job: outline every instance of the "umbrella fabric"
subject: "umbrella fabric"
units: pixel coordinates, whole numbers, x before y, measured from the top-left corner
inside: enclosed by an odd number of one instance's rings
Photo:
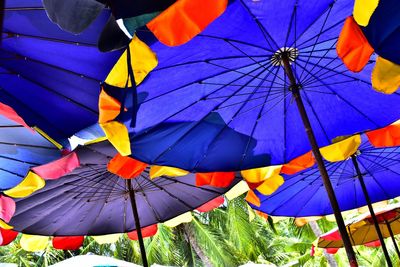
[[[26,198],[16,200],[16,212],[10,222],[15,231],[30,234],[49,236],[66,236],[99,235],[129,232],[136,229],[134,222],[129,194],[126,184],[128,177],[136,177],[132,180],[141,226],[143,227],[166,221],[179,215],[195,209],[225,193],[241,179],[236,178],[232,184],[225,188],[217,188],[210,186],[197,187],[195,174],[172,178],[165,176],[159,177],[153,180],[149,178],[149,172],[145,164],[134,160],[116,155],[116,151],[109,142],[102,142],[86,146],[78,147],[75,151],[80,163],[79,167],[57,179],[46,181],[45,187]],[[42,178],[49,179],[43,171]]]
[[[357,217],[346,224],[353,245],[368,245],[373,242],[378,240],[378,237],[371,216],[368,212]],[[391,236],[387,226],[385,220],[389,223],[394,235],[400,234],[400,209],[398,204],[393,204],[375,211],[383,237],[386,238]],[[320,236],[317,242],[317,246],[323,248],[339,248],[344,246],[337,228],[333,230]]]
[[[400,195],[400,185],[398,181],[400,176],[400,146],[387,147],[383,146],[379,147],[375,147],[372,142],[376,141],[376,136],[373,131],[372,134],[352,137],[351,139],[359,139],[360,144],[353,147],[353,150],[341,160],[334,160],[326,161],[326,167],[335,191],[340,207],[342,211],[358,208],[367,204],[359,182],[355,167],[350,156],[355,155],[363,177],[369,195],[372,203],[380,201],[394,198]],[[316,164],[312,167],[292,175],[287,175],[283,174],[285,182],[279,189],[269,196],[263,195],[255,189],[255,193],[259,200],[259,206],[251,204],[253,208],[271,215],[280,216],[300,217],[309,216],[319,216],[333,213],[326,191],[324,189],[322,180]],[[381,139],[385,139],[382,133],[384,129],[380,129]],[[320,148],[324,157],[329,159],[324,153],[324,148]],[[337,146],[334,145],[329,146],[337,150]]]
[[[100,32],[109,17],[109,11],[103,11],[93,24],[86,31],[79,35],[74,35],[63,31],[49,20],[40,0],[15,1],[11,0],[6,2],[3,37],[0,47],[0,101],[14,108],[25,120],[31,126],[37,126],[53,139],[60,143],[78,131],[96,122],[98,115],[97,98],[100,88],[99,84],[106,76],[121,53],[100,53],[97,48],[97,42]]]
[[[122,114],[118,119],[127,125],[132,151],[132,157],[151,164],[172,166],[191,171],[207,172],[216,171],[235,171],[285,163],[309,151],[310,147],[297,107],[291,98],[290,85],[286,78],[280,57],[283,51],[289,52],[291,64],[301,88],[300,92],[317,139],[319,146],[329,145],[336,136],[352,134],[363,130],[383,127],[398,119],[400,114],[399,94],[388,96],[370,90],[370,78],[372,67],[369,63],[360,73],[351,73],[337,56],[335,46],[343,23],[352,11],[352,1],[347,0],[329,1],[250,1],[232,0],[224,13],[200,34],[186,44],[171,48],[157,42],[152,43],[151,36],[145,32],[139,37],[151,44],[150,48],[156,53],[159,64],[137,88],[139,106],[134,129]],[[129,101],[113,96],[129,109]]]
[[[25,125],[23,120],[9,107],[0,103],[0,186],[0,190],[3,191],[17,186],[27,175],[31,168],[50,162],[60,157],[61,153],[55,146],[43,137]]]
[[[353,16],[348,18],[341,32],[337,48],[339,55],[349,69],[352,71],[358,72],[369,62],[371,54],[375,51],[379,56],[376,60],[376,64],[372,74],[372,84],[374,89],[384,93],[392,93],[398,89],[400,85],[400,47],[397,45],[400,41],[400,23],[399,19],[400,13],[400,3],[395,0],[387,0],[383,1],[369,1],[368,3],[361,1],[355,1]]]

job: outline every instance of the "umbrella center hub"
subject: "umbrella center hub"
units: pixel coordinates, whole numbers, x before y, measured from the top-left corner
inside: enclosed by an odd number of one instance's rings
[[[271,64],[274,66],[284,66],[282,58],[285,54],[289,60],[289,62],[290,64],[295,61],[299,54],[299,52],[297,48],[289,47],[283,47],[279,49],[272,55],[271,60]]]

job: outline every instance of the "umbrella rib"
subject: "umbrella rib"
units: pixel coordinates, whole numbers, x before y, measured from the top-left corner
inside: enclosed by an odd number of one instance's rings
[[[298,1],[296,0],[296,2],[293,6],[293,8],[289,24],[288,25],[287,33],[286,34],[285,43],[284,47],[287,47],[287,43],[289,38],[289,36],[291,32],[291,26],[293,22],[293,20],[296,24],[296,19],[295,21],[296,16]],[[296,40],[296,35],[295,38]]]
[[[331,14],[332,9],[333,5],[334,4],[330,5],[329,9],[323,23],[319,32],[316,36],[316,39],[313,46],[312,47],[311,56],[314,52],[314,50],[323,31],[330,14]],[[299,80],[303,80],[302,79],[304,73],[304,69],[303,68],[303,70],[300,75]],[[310,58],[308,58],[306,63],[304,67],[306,69],[309,62]]]
[[[23,102],[10,93],[6,90],[4,88],[0,87],[0,91],[2,91],[10,97],[14,99],[16,102],[21,103],[24,108],[24,109],[28,109],[30,112],[31,113],[36,114],[36,116],[41,118],[46,122],[52,126],[51,128],[59,133],[63,135],[64,131],[60,130],[62,129],[57,128],[57,125],[55,125],[47,119],[47,118],[31,108]]]
[[[145,195],[145,191],[139,182],[135,180],[136,184],[137,183],[141,190],[145,201],[147,204],[151,209],[158,222],[162,221],[161,220],[161,219],[158,213],[150,203],[148,198],[147,195],[146,193]]]
[[[325,128],[324,128],[320,119],[318,116],[318,114],[314,108],[314,106],[311,102],[311,101],[308,96],[306,91],[304,90],[303,89],[303,93],[305,97],[305,99],[307,103],[311,109],[311,110],[323,133],[328,143],[332,141],[329,138],[327,133],[326,132]]]
[[[5,142],[0,142],[0,145],[2,145],[17,146],[22,147],[37,148],[51,150],[58,150],[57,148],[53,147],[49,147],[37,145],[27,144],[21,144]]]
[[[242,41],[228,38],[217,36],[208,35],[204,34],[199,34],[198,37],[203,37],[212,39],[216,39],[224,41],[228,41],[237,43],[249,46],[255,48],[257,48],[263,50],[267,52],[273,53],[276,51],[265,48],[267,47],[260,46],[250,43],[249,43]]]
[[[0,128],[23,128],[26,126],[20,125],[0,125]]]
[[[230,71],[228,72],[233,72],[241,74],[245,74],[243,72],[239,71],[236,69],[230,69],[224,66],[209,62],[207,62],[211,65],[212,65],[225,69]],[[270,72],[268,68],[265,68],[266,66],[271,65],[271,62],[269,61],[268,60],[266,64],[259,64],[264,61],[260,61],[255,64],[252,64],[248,66],[256,65],[256,64],[263,68],[263,69],[268,71]],[[262,78],[256,77],[258,76],[250,75],[251,72],[247,74],[247,76],[260,80],[262,80]],[[219,73],[218,75],[214,75],[213,77],[216,77],[220,75]],[[259,69],[258,67],[256,70]],[[241,68],[243,68],[242,66]],[[255,71],[254,69],[253,71]]]
[[[229,83],[223,86],[204,96],[203,99],[206,99],[208,96],[213,94],[219,91],[228,86],[229,86],[229,84],[241,79],[247,75],[245,74],[244,74],[238,78],[235,79]],[[197,101],[179,110],[173,114],[169,116],[159,123],[160,124],[175,116],[185,110],[193,106],[193,104],[197,103]],[[193,128],[201,122],[201,120],[202,120],[208,116],[210,114],[207,114],[204,116],[199,120],[198,120],[192,128]],[[227,101],[229,99],[225,99],[227,100],[221,102],[217,105],[215,106],[213,110],[215,110],[220,105]],[[152,130],[156,128],[156,126],[154,126],[152,127],[143,133],[145,134]],[[235,93],[240,91],[241,89],[240,87],[240,89],[235,91]],[[258,70],[262,67],[259,67],[255,70]],[[166,151],[162,152],[164,153],[168,152]],[[231,97],[232,97],[235,95],[233,94]],[[158,156],[157,159],[159,158]]]
[[[338,171],[341,166],[342,168],[342,173],[345,168],[344,169],[343,165],[343,162],[338,162],[335,164],[331,164],[331,169],[335,169],[333,171],[329,170],[330,173],[336,173],[336,171]],[[301,208],[297,213],[296,217],[306,208],[307,204],[306,204],[301,207]],[[307,203],[312,199],[313,199],[315,195],[313,194],[309,194],[311,195],[309,199],[306,203]],[[338,186],[339,185],[340,175],[337,181],[336,186]],[[321,179],[321,177],[322,176],[318,175],[317,179]],[[318,191],[322,188],[320,187],[316,190]],[[315,182],[316,180],[312,181]],[[333,182],[332,180],[331,182]]]
[[[390,156],[397,156],[397,152],[392,151],[392,153],[385,153],[383,148],[381,151],[377,151],[374,153],[367,153],[369,152],[363,153],[363,156],[369,156],[375,158],[374,162],[370,162],[369,166],[368,164],[368,169],[372,172],[380,172],[378,171],[383,169],[379,166],[376,166],[375,162],[377,162],[384,166],[389,167],[387,166],[392,166],[392,163],[395,162],[395,164],[400,162],[400,159],[390,158]],[[386,154],[388,155],[384,155],[384,153]]]
[[[10,157],[5,156],[0,154],[0,158],[6,159],[9,160],[18,162],[27,164],[37,166],[41,164],[41,163],[34,162],[28,161],[26,161]]]
[[[334,37],[329,39],[323,40],[317,43],[319,45],[324,43],[328,43],[332,41],[335,41],[336,42],[338,38],[336,37]],[[310,46],[306,46],[301,48],[302,51],[303,52],[298,55],[305,53],[309,53],[312,51],[303,51],[305,50],[312,47],[314,45],[308,45]],[[330,48],[328,49],[322,49],[325,50],[334,50]],[[318,50],[313,50],[316,51],[320,51]],[[335,47],[334,49],[336,49]]]
[[[230,41],[226,40],[224,40],[237,50],[246,56],[254,62],[260,66],[262,66],[261,63],[262,62],[259,62],[250,57],[247,53],[238,47],[234,45]],[[268,69],[270,68],[264,66],[263,68],[267,70],[270,73],[272,73],[272,71]],[[283,82],[285,82],[281,77],[277,76],[277,78],[278,78]]]
[[[29,61],[46,66],[52,68],[59,70],[63,72],[68,73],[73,75],[78,76],[81,78],[91,80],[99,83],[101,82],[99,79],[91,77],[86,75],[80,74],[71,70],[65,69],[55,65],[41,61],[26,56],[22,54],[9,51],[4,49],[0,49],[1,50],[5,51],[6,53],[13,54],[16,58],[10,60],[19,60],[19,57],[21,57],[25,60]]]
[[[54,42],[62,43],[70,45],[76,45],[90,47],[97,48],[97,45],[92,44],[88,43],[78,42],[71,41],[60,39],[47,37],[30,35],[26,34],[19,33],[6,31],[3,31],[1,32],[9,35],[14,36],[17,38],[21,38],[19,37],[26,38],[35,39],[40,40]]]
[[[338,58],[334,58],[330,60],[327,64],[322,64],[325,66],[323,66],[324,68],[321,68],[319,64],[326,55],[328,54],[329,50],[325,51],[324,55],[318,59],[317,63],[314,63],[312,67],[305,76],[303,80],[301,80],[305,83],[310,81],[306,79],[309,78],[311,72],[312,74],[313,72],[313,71],[317,66],[320,67],[314,74],[315,76],[325,68],[329,67],[328,66],[337,60],[338,60]],[[332,68],[335,70],[341,66],[343,66],[343,62],[340,62],[340,64]],[[331,46],[332,49],[334,45],[335,47],[336,42],[334,42]],[[312,57],[308,57],[308,61],[310,58]],[[321,79],[321,77],[323,75],[319,75]],[[328,77],[324,77],[325,79],[329,77],[328,75]],[[325,75],[325,74],[326,73],[322,74]]]
[[[299,175],[306,175],[306,177],[302,179],[299,179],[292,184],[291,187],[301,182],[306,182],[306,179],[310,177],[316,177],[311,181],[307,184],[311,185],[320,179],[319,171],[318,168],[312,168],[307,170],[306,170],[297,174],[293,175],[293,179],[294,178]],[[266,202],[267,203],[273,198],[278,196],[283,192],[287,190],[290,190],[290,187],[287,187],[283,189],[278,189],[277,193],[273,193],[267,198],[261,201],[262,204]],[[327,168],[329,172],[337,165],[336,169],[333,172],[337,170],[338,169],[340,165],[338,164],[332,163],[327,165]],[[281,203],[281,204],[273,209],[270,213],[273,214],[274,211],[281,208],[286,203]],[[301,194],[303,189],[301,189],[296,193],[292,195],[291,194],[291,199],[294,199],[297,195]],[[312,173],[307,174],[305,173],[310,172]],[[298,215],[298,211],[296,214]]]
[[[286,94],[286,96],[279,101],[273,105],[268,107],[270,108],[264,112],[261,116],[262,117],[264,116],[277,106],[279,104],[285,100],[287,100],[285,99],[291,96],[290,94]]]
[[[318,93],[329,94],[334,95],[334,94],[329,92],[325,92],[314,90],[310,90],[307,88],[313,88],[318,87],[319,89],[320,85],[306,85],[302,84],[303,88],[304,89],[308,91],[309,92],[314,92]],[[354,82],[354,80],[347,80],[349,81],[336,82],[330,83],[326,83],[327,86],[333,85],[346,83],[350,82]]]
[[[176,145],[194,129],[201,123],[204,118],[200,120],[199,120],[179,138],[178,139],[171,147]],[[215,137],[212,142],[208,145],[207,150],[214,142],[219,135],[228,127],[229,123],[233,121],[234,117],[237,115],[240,110],[239,108],[238,111],[233,115],[231,120],[226,124],[225,124]],[[236,93],[241,91],[247,85],[243,85],[245,86],[241,87],[237,90],[228,98],[219,103],[213,110],[218,110],[222,104],[223,104],[233,97]],[[155,162],[156,161],[166,153],[170,150],[165,150],[159,155],[155,158]],[[195,166],[197,166],[206,158],[206,154],[204,154],[202,159],[195,164]],[[253,81],[256,78],[252,78],[252,79],[246,83],[248,84]],[[266,70],[264,69],[258,74],[261,75]],[[251,95],[247,98],[247,99],[251,99]],[[255,88],[253,91],[257,90],[259,88]],[[258,70],[261,68],[259,66]],[[242,107],[245,105],[243,103]],[[208,116],[208,115],[209,114],[205,115]]]
[[[334,72],[333,74],[329,73],[333,71],[326,71],[323,73],[317,76],[316,74],[320,71],[316,71],[318,72],[313,74],[315,75],[309,77],[309,79],[303,83],[301,84],[304,86],[312,85],[313,84],[318,84],[313,86],[318,86],[319,79],[320,80],[325,80],[323,79],[333,78],[333,77],[347,72],[348,70],[346,69],[339,72]],[[341,62],[339,65],[333,67],[333,69],[334,71],[339,68],[343,66]],[[353,78],[352,81],[346,81],[349,82],[357,82],[358,80]],[[330,75],[325,75],[328,74]],[[322,68],[321,69],[322,71]],[[319,78],[316,78],[317,77]]]
[[[161,178],[172,181],[176,183],[184,184],[186,186],[191,187],[205,191],[217,194],[221,194],[221,192],[213,189],[204,187],[202,186],[198,186],[188,183],[187,183],[174,179],[164,176]]]
[[[46,10],[42,7],[23,7],[7,8],[8,7],[4,8],[4,11],[31,11],[42,10]]]
[[[298,45],[298,48],[301,49],[311,47],[312,45],[304,47],[301,46],[303,45],[315,38],[316,38],[320,35],[325,33],[330,30],[338,26],[341,26],[345,20],[346,19],[341,19],[341,20],[331,26],[327,28],[321,32],[305,41],[304,41]],[[320,43],[332,40],[330,39],[329,39],[321,42]]]
[[[200,82],[198,81],[193,81],[195,82],[191,82],[169,91],[153,97],[142,102],[142,104],[151,101],[155,99],[166,95],[179,90],[183,89],[188,86],[198,83]],[[215,75],[211,75],[202,79],[202,81],[221,75],[228,73],[232,71],[232,72],[235,70],[229,69],[225,69],[227,70],[222,72]],[[244,77],[249,75],[252,71],[247,72],[249,73],[240,73],[243,75],[238,78],[231,82],[231,83],[236,81]],[[253,63],[243,66],[242,66],[239,68],[244,68],[255,65]],[[206,96],[213,94],[215,92],[219,91],[221,88],[216,91],[214,91],[207,95]],[[225,84],[222,88],[226,87],[226,85]]]
[[[326,86],[324,82],[317,77],[315,77],[312,73],[311,75],[313,76],[322,84],[339,98],[348,105],[355,110],[361,115],[369,121],[378,127],[380,127],[381,126],[377,124],[362,112],[356,107],[353,105],[351,103],[341,96],[336,92],[331,89],[330,86]],[[301,68],[302,66],[298,64]]]
[[[376,183],[382,191],[386,195],[387,199],[390,199],[391,198],[389,194],[387,194],[387,192],[385,190],[375,177],[365,166],[362,161],[359,161],[359,164],[362,165],[367,172],[372,178]]]
[[[349,75],[344,74],[344,72],[347,72],[347,70],[342,72],[338,72],[337,70],[329,68],[326,67],[321,65],[317,65],[318,67],[323,68],[327,70],[344,76],[350,78],[354,79],[356,81],[360,81],[369,85],[371,85],[371,83],[367,81],[363,81],[365,80],[355,78]],[[305,61],[299,58],[297,59],[300,61],[305,62]],[[311,65],[315,65],[314,63],[310,63]],[[299,64],[298,62],[295,64]],[[312,73],[309,75],[313,75]],[[339,66],[334,67],[336,68]],[[318,80],[320,80],[319,78]]]
[[[19,177],[24,178],[25,176],[19,174],[8,170],[4,169],[0,167],[0,171],[3,171],[8,173],[11,174],[15,175]]]
[[[370,162],[380,166],[381,167],[399,176],[400,176],[400,173],[393,171],[395,170],[390,169],[387,167],[375,161],[373,161],[370,159],[367,158],[369,157],[363,157],[363,159],[370,161]],[[370,174],[372,177],[372,175],[369,170],[370,169],[366,169]],[[363,167],[365,167],[364,164]]]
[[[105,206],[105,205],[108,201],[108,199],[110,195],[108,196],[105,198],[104,203],[101,208],[94,220],[91,224],[91,225],[95,226],[95,224],[99,218],[101,213]],[[119,183],[118,182],[118,181],[114,183],[114,186]],[[114,191],[112,190],[110,190],[110,194]],[[127,191],[126,187],[125,190]]]
[[[179,202],[181,203],[191,210],[195,209],[195,208],[191,206],[184,201],[180,199],[170,192],[164,188],[163,188],[159,186],[154,182],[152,180],[148,180],[156,187],[160,189],[159,190],[166,192],[169,196],[175,199]]]
[[[32,83],[49,92],[53,93],[53,94],[65,99],[69,102],[74,104],[77,106],[82,108],[95,114],[97,114],[99,113],[95,110],[87,106],[86,106],[79,102],[73,99],[68,97],[61,93],[46,86],[41,83],[32,80],[25,77],[27,76],[20,74],[19,75],[19,76],[28,81]]]
[[[250,143],[253,137],[259,121],[259,118],[261,118],[263,109],[264,108],[268,98],[268,95],[267,95],[262,106],[259,111],[257,117],[257,119],[254,124],[250,135],[246,144],[245,150],[239,165],[241,170],[244,163],[244,161],[247,155],[248,150],[250,146]],[[279,68],[277,68],[272,82],[271,85],[273,85],[278,72],[279,72]],[[284,98],[285,100],[285,96],[284,94]]]
[[[109,179],[110,182],[112,180],[109,178],[113,178],[113,176],[117,176],[115,174],[111,173],[107,170],[105,169],[103,173],[100,173],[96,170],[91,167],[92,166],[87,165],[88,167],[89,168],[93,170],[95,173],[96,171],[98,175],[92,180],[94,182],[95,179],[99,178],[104,175],[108,174],[110,176],[107,176]],[[123,186],[117,183],[116,183],[119,187],[120,189],[125,190],[126,190],[126,187]],[[96,181],[96,183],[100,183],[100,181]],[[114,186],[116,185],[112,186],[112,188],[116,187]],[[108,186],[107,183],[106,185]]]
[[[197,60],[180,63],[172,65],[165,66],[156,68],[152,72],[169,69],[192,64],[202,63],[206,63],[204,59],[200,59],[202,60]],[[250,56],[245,56],[245,55],[243,56],[231,56],[223,57],[208,59],[206,60],[209,61],[221,60],[236,59],[247,58]],[[254,55],[250,57],[256,58],[258,57],[262,58],[266,58],[268,56],[264,55]]]
[[[281,89],[282,88],[282,84],[281,86],[259,86],[253,85],[249,85],[245,87],[247,87],[251,88],[252,87],[267,88],[277,88]],[[218,86],[224,85],[223,83],[207,82],[202,82],[202,84],[209,85],[220,85]],[[229,86],[244,86],[241,84],[232,84]],[[246,95],[250,93],[246,93],[244,94],[236,94],[239,95]],[[261,92],[256,92],[259,93],[264,93],[268,91],[263,91]],[[265,80],[272,83],[273,83],[273,81]]]
[[[255,22],[263,34],[264,37],[267,43],[271,48],[273,50],[274,50],[267,37],[269,37],[274,45],[277,46],[274,48],[279,49],[279,47],[275,41],[264,26],[261,23],[258,19],[251,11],[247,5],[245,4],[243,0],[240,0],[240,1],[247,12],[252,18]]]
[[[218,110],[220,110],[234,106],[241,104],[245,102],[247,103],[255,101],[260,99],[264,99],[264,98],[268,99],[268,95],[269,97],[271,95],[270,92],[272,91],[270,91],[266,93],[266,95],[255,97],[257,98],[253,98],[247,101],[246,100],[244,101],[237,102],[230,104],[229,104],[225,106],[219,107]],[[266,102],[272,101],[278,99],[282,99],[281,93],[276,93],[272,95],[276,95],[278,95]],[[255,94],[250,93],[246,95],[252,96]],[[266,104],[260,104],[264,106]],[[210,99],[208,98],[207,98],[208,100]],[[214,99],[216,98],[211,98]],[[242,112],[245,113],[247,112]],[[236,94],[235,96],[237,96]]]
[[[332,3],[333,5],[334,0],[333,0],[330,5],[329,5],[326,7],[324,11],[319,14],[319,16],[318,16],[304,29],[302,33],[300,33],[298,37],[295,39],[295,43],[297,43],[297,42],[311,27],[312,26],[321,18],[322,18],[325,13],[330,9],[330,6]],[[296,45],[295,47],[297,48],[300,47]],[[300,45],[304,44],[304,42],[302,43],[300,43]],[[315,38],[315,36],[312,38],[311,39]],[[307,42],[310,40],[305,41]]]

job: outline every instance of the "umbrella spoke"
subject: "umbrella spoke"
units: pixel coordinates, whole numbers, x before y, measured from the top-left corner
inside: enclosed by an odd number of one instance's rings
[[[326,16],[319,32],[316,36],[316,40],[315,41],[310,54],[312,55],[314,52],[315,47],[318,45],[318,41],[324,30],[324,28],[327,22],[332,10],[333,4],[329,6],[329,8]],[[303,76],[304,70],[303,68],[303,70],[299,76],[299,80],[301,81]],[[306,69],[309,62],[310,58],[308,58],[304,68],[305,68]],[[301,46],[302,45],[298,46],[301,47]]]

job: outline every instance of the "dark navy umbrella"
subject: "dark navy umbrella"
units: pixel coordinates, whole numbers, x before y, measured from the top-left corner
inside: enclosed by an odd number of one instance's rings
[[[353,0],[314,0],[266,1],[232,0],[224,13],[199,35],[186,44],[171,48],[155,41],[150,47],[157,55],[159,64],[137,89],[140,106],[136,118],[135,128],[130,128],[130,122],[125,123],[129,128],[133,157],[148,163],[173,166],[192,171],[230,171],[248,169],[284,163],[312,149],[320,165],[342,234],[346,235],[344,223],[320,155],[317,147],[331,144],[331,140],[337,136],[383,127],[397,120],[400,115],[399,94],[388,96],[370,90],[370,78],[373,60],[359,73],[351,73],[338,57],[336,51],[336,43],[344,22],[353,11]],[[348,237],[345,243],[354,264],[355,258]],[[145,29],[141,38],[150,38]],[[213,131],[207,131],[204,126],[210,127]]]
[[[31,126],[37,126],[47,134],[58,142],[80,130],[96,122],[98,115],[97,99],[100,88],[99,83],[104,79],[121,53],[100,53],[97,48],[97,41],[103,27],[108,19],[109,11],[104,10],[92,25],[80,35],[75,35],[65,32],[49,20],[40,0],[6,0],[4,23],[2,34],[3,39],[0,48],[0,101],[13,107],[25,120]]]
[[[23,122],[14,121],[4,116],[6,109],[9,116],[13,112],[6,106],[0,103],[0,191],[8,190],[18,185],[26,176],[31,168],[50,162],[60,157],[61,153],[55,146],[39,134],[21,124]]]
[[[168,220],[186,212],[197,208],[209,201],[223,194],[241,180],[237,178],[228,188],[217,188],[209,186],[197,187],[195,175],[191,174],[180,177],[171,177],[163,176],[151,180],[147,168],[134,179],[124,179],[108,171],[107,165],[117,152],[108,142],[101,142],[93,145],[78,147],[75,151],[81,165],[71,172],[55,180],[47,180],[45,187],[27,198],[16,200],[16,212],[10,223],[16,231],[29,234],[53,236],[101,235],[105,234],[129,232],[136,229],[138,233],[145,265],[146,258],[140,228]]]

